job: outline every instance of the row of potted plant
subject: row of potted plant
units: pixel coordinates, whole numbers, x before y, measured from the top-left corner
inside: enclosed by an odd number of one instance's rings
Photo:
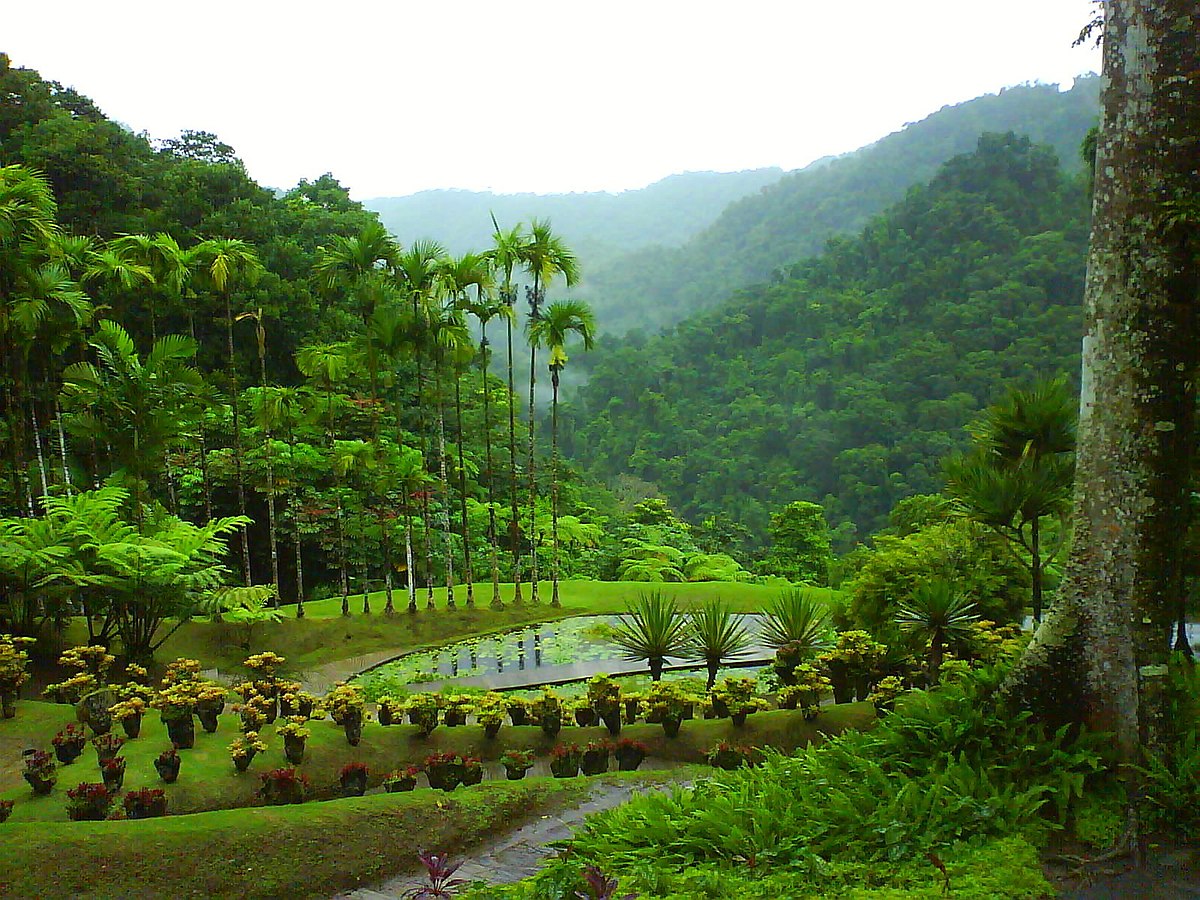
[[[83,782],[67,792],[67,816],[73,821],[99,821],[111,817],[110,809],[119,789],[114,789],[105,784]],[[143,788],[125,793],[121,804],[124,817],[130,819],[140,819],[164,816],[167,812],[168,802],[164,790]]]

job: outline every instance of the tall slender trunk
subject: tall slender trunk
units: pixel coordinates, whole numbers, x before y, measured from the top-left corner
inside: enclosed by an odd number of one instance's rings
[[[295,531],[294,538],[294,546],[296,581],[296,597],[297,601],[296,618],[300,619],[305,617],[304,604],[305,600],[302,553],[302,540],[299,525],[300,508],[297,499],[297,488],[293,484],[293,489],[289,494],[288,501]],[[295,443],[294,434],[289,424],[287,431],[288,435],[289,456],[293,475],[295,472]]]
[[[515,415],[516,397],[515,393],[512,327],[512,316],[506,320],[507,342],[507,371],[510,471],[511,484],[510,491],[511,512],[509,532],[512,558],[512,578],[514,586],[513,606],[523,606],[521,580],[520,532],[518,501],[518,485],[515,428]],[[511,308],[515,307],[515,299],[512,288],[506,293],[505,302]]]
[[[43,497],[49,494],[49,485],[45,457],[43,451],[41,430],[37,416],[36,407],[36,399],[30,397],[30,419],[42,490]]]
[[[456,605],[454,594],[453,540],[451,532],[449,515],[450,495],[446,456],[445,423],[442,383],[442,366],[441,353],[437,352],[434,359],[435,377],[435,398],[438,435],[439,467],[441,494],[441,509],[439,517],[445,540],[445,561],[447,594],[446,607],[452,610]]]
[[[530,507],[529,512],[529,530],[531,561],[531,603],[536,606],[540,603],[538,592],[538,538],[536,530],[536,507],[535,430],[536,344],[531,340],[530,345],[531,358],[530,367],[528,417],[528,486]],[[531,328],[538,318],[541,299],[538,279],[535,275],[534,287],[529,295]]]
[[[365,558],[360,571],[360,578],[362,590],[363,610],[363,615],[369,615],[371,611],[370,607],[369,592],[369,565]]]
[[[1035,516],[1031,522],[1031,573],[1033,618],[1036,623],[1040,623],[1042,619],[1043,604],[1042,563],[1040,553],[1040,523],[1039,518]]]
[[[62,412],[56,397],[55,404],[55,421],[58,437],[60,455],[63,479],[67,495],[71,496],[73,492],[72,479],[68,462],[65,434],[62,423]]]
[[[464,438],[462,416],[461,383],[461,375],[456,369],[454,373],[455,388],[456,424],[458,432],[457,447],[459,474],[460,514],[461,527],[464,546],[464,570],[463,574],[466,587],[466,596],[465,607],[474,609],[473,583],[474,579],[470,551],[470,535],[467,508],[467,489],[464,454]]]
[[[206,410],[202,408],[199,413],[198,425],[199,458],[201,473],[204,516],[203,524],[210,522],[212,518],[211,486],[207,461],[207,443],[205,421]],[[189,313],[188,317],[190,337],[199,347],[196,331],[194,314]]]
[[[350,618],[348,566],[345,543],[344,516],[340,490],[341,482],[335,460],[333,466],[336,522],[336,535],[339,565],[339,573],[341,600],[341,616]],[[332,402],[332,386],[330,386],[327,395],[327,418],[328,444],[332,455],[335,448],[333,407]]]
[[[413,614],[417,613],[416,587],[414,577],[414,560],[412,536],[412,519],[411,510],[406,501],[405,516],[405,550],[407,573],[408,613]]]
[[[272,606],[277,609],[281,603],[275,495],[275,483],[273,457],[273,434],[268,420],[264,436],[265,455],[267,474],[267,488],[269,535],[269,545],[271,561],[272,583],[275,592]],[[264,402],[267,388],[267,379],[265,361],[265,333],[261,321],[257,321],[257,327],[260,332],[260,338],[258,342],[258,353],[260,368],[260,383]]]
[[[240,516],[247,517],[241,441],[239,405],[239,389],[236,368],[232,310],[230,293],[224,292],[229,362],[229,372],[233,425],[233,443],[236,481]],[[252,584],[251,575],[248,536],[248,526],[243,526],[239,531],[241,549],[244,585]]]
[[[416,392],[415,396],[418,414],[418,430],[421,435],[421,447],[423,464],[428,465],[430,445],[428,423],[424,398],[423,375],[423,356],[420,345],[423,334],[418,334],[414,347],[414,351]],[[429,492],[423,489],[421,498],[422,508],[422,530],[424,558],[426,574],[427,599],[426,608],[430,610],[435,609],[434,596],[432,543],[430,529]],[[425,323],[418,301],[417,294],[413,293],[412,302],[415,328]],[[410,581],[414,576],[410,568]]]
[[[1195,430],[1196,381],[1200,343],[1196,225],[1181,210],[1200,190],[1194,161],[1200,117],[1195,80],[1200,67],[1200,9],[1193,0],[1111,0],[1105,7],[1103,119],[1097,151],[1093,223],[1087,271],[1073,543],[1060,593],[1006,687],[1010,695],[1050,721],[1085,721],[1095,729],[1113,732],[1118,758],[1132,766],[1160,745],[1164,734],[1167,664],[1176,598],[1183,592],[1183,547]],[[1135,804],[1131,802],[1131,823],[1136,829]]]
[[[558,485],[559,465],[557,436],[558,420],[558,393],[560,382],[560,366],[551,365],[552,394],[552,443],[551,466],[551,507],[552,529],[552,555],[551,564],[552,594],[551,607],[561,607],[559,593],[559,556],[558,533]]]
[[[486,323],[481,319],[480,365],[484,415],[485,461],[487,472],[487,496],[489,521],[488,532],[492,581],[492,597],[489,608],[499,610],[504,608],[499,587],[499,557],[497,543],[494,492],[494,478],[491,435],[490,401],[487,374],[487,355],[488,343],[486,333]]]

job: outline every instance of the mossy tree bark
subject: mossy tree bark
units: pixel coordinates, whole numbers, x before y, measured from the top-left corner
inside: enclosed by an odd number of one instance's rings
[[[1079,721],[1114,733],[1122,760],[1136,762],[1142,748],[1156,747],[1162,735],[1165,677],[1175,602],[1183,588],[1181,566],[1194,435],[1198,347],[1198,300],[1200,103],[1200,5],[1194,0],[1110,0],[1105,7],[1103,121],[1097,155],[1093,222],[1085,296],[1085,329],[1074,507],[1076,532],[1061,593],[1007,687],[1010,695],[1052,722]]]

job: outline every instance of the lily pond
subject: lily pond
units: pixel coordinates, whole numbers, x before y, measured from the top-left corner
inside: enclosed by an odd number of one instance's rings
[[[489,689],[522,688],[545,683],[560,683],[589,677],[600,672],[615,674],[645,671],[645,664],[623,660],[620,651],[611,639],[612,631],[620,616],[577,616],[555,622],[543,623],[492,636],[465,641],[432,650],[410,653],[365,671],[355,678],[370,701],[389,693],[439,688],[444,685]],[[755,645],[746,652],[746,663],[765,658],[763,649]],[[668,667],[690,665],[683,660],[667,659]],[[753,635],[752,616],[746,616],[746,624]]]

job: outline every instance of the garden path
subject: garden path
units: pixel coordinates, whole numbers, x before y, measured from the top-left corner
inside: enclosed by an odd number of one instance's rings
[[[455,876],[471,881],[483,881],[494,884],[513,883],[534,874],[543,860],[555,852],[548,844],[568,838],[587,815],[621,805],[635,793],[670,789],[670,785],[645,785],[620,782],[596,785],[587,800],[579,804],[539,818],[507,834],[498,836],[474,849],[465,859]],[[374,888],[363,888],[339,895],[333,900],[395,900],[424,882],[415,874],[408,874],[391,880]]]

